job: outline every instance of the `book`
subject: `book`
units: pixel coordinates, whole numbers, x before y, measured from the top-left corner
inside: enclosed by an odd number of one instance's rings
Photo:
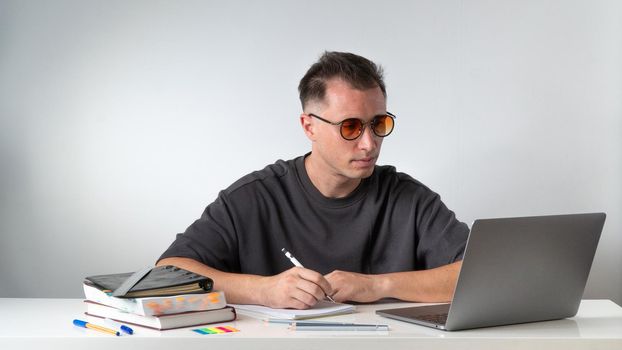
[[[103,318],[108,318],[118,322],[124,323],[160,330],[165,330],[202,325],[204,324],[226,322],[236,320],[236,311],[233,307],[229,306],[219,309],[187,312],[154,316],[146,316],[125,312],[113,307],[86,300],[87,310],[85,315]]]
[[[120,298],[112,296],[111,293],[104,292],[87,281],[83,285],[85,299],[101,304],[113,307],[121,310],[127,312],[145,316],[156,316],[166,314],[179,313],[191,311],[198,311],[224,308],[226,305],[226,300],[224,292],[220,291],[214,291],[202,294],[187,294],[171,296],[146,297],[138,298]]]
[[[130,298],[160,296],[167,296],[183,294],[204,293],[211,291],[214,282],[209,278],[174,266],[169,265],[145,269],[135,273],[121,273],[101,275],[89,276],[85,278],[90,284],[104,291],[109,291],[118,297]]]
[[[307,309],[276,309],[264,306],[244,304],[228,304],[234,307],[240,315],[241,314],[256,318],[265,319],[280,319],[295,320],[337,315],[351,313],[355,311],[355,306],[350,304],[338,303],[322,300],[317,303],[313,308]]]

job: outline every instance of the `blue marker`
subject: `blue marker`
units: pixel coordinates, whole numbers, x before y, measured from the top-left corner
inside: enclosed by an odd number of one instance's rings
[[[133,333],[133,329],[127,326],[113,320],[109,318],[105,318],[105,323],[116,328],[118,328],[123,332],[127,334],[132,335]]]

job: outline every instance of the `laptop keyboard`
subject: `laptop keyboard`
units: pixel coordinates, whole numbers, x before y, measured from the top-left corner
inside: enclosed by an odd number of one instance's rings
[[[432,314],[428,315],[419,315],[415,318],[432,323],[441,324],[445,324],[447,319],[448,314]]]

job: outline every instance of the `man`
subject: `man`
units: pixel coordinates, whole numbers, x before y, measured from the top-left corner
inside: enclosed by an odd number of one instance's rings
[[[381,68],[365,58],[350,53],[326,52],[308,71],[300,82],[299,89],[303,110],[299,120],[311,144],[311,153],[293,160],[277,162],[242,178],[220,193],[217,199],[205,209],[204,214],[181,234],[161,257],[158,265],[171,264],[211,277],[217,290],[224,290],[229,302],[266,305],[277,308],[309,308],[328,295],[337,301],[370,302],[389,297],[412,301],[449,301],[452,297],[469,229],[441,201],[439,196],[417,181],[389,166],[376,166],[383,139],[393,131],[395,116],[387,112],[385,87]],[[305,267],[294,267],[282,252],[283,247],[292,253]]]

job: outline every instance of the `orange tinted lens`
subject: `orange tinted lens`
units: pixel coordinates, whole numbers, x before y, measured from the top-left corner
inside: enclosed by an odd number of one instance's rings
[[[344,120],[341,124],[341,133],[344,138],[349,140],[357,138],[360,135],[362,124],[360,120],[352,118],[353,119],[348,119]]]
[[[390,116],[386,115],[382,116],[380,116],[376,117],[374,122],[373,125],[373,129],[376,135],[381,136],[385,136],[389,134],[393,129],[394,124],[393,120]]]

